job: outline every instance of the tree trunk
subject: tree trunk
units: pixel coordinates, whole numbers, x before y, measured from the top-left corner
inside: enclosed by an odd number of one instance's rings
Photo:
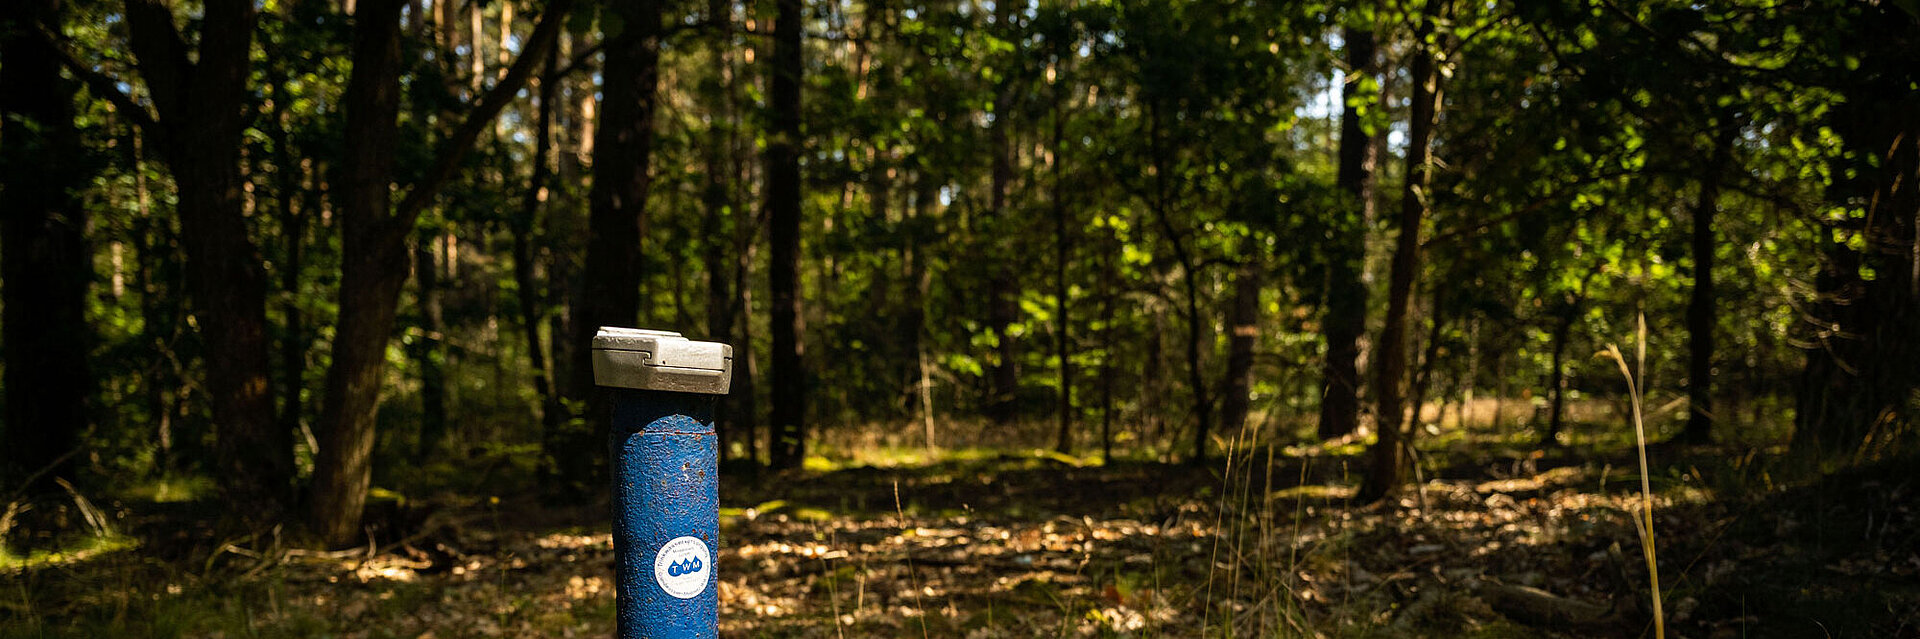
[[[1101,301],[1099,338],[1100,342],[1101,362],[1099,371],[1101,430],[1102,464],[1110,464],[1112,459],[1112,429],[1114,418],[1114,353],[1113,326],[1116,308],[1115,273],[1113,255],[1117,250],[1118,242],[1109,237],[1100,258],[1101,275],[1099,284]]]
[[[1160,133],[1158,104],[1149,103],[1146,112],[1151,160],[1154,167],[1154,195],[1149,207],[1175,253],[1176,262],[1181,266],[1187,334],[1186,346],[1188,382],[1193,395],[1192,407],[1195,418],[1194,451],[1187,461],[1194,465],[1204,464],[1208,450],[1207,442],[1209,429],[1212,425],[1212,402],[1206,384],[1202,353],[1204,333],[1199,307],[1199,265],[1187,248],[1183,235],[1173,224],[1169,214],[1170,199],[1166,178],[1169,171],[1166,154]]]
[[[1219,424],[1220,432],[1224,434],[1238,433],[1244,426],[1250,409],[1251,374],[1259,331],[1261,283],[1261,264],[1250,259],[1236,276],[1231,314],[1229,319],[1230,343]],[[1248,246],[1249,251],[1257,250]]]
[[[304,408],[306,362],[309,340],[302,304],[301,278],[305,265],[307,234],[313,195],[302,186],[301,174],[294,169],[300,164],[291,146],[289,123],[292,99],[288,92],[285,68],[276,67],[271,78],[274,110],[270,118],[275,165],[276,193],[279,206],[284,262],[279,265],[280,292],[284,297],[283,321],[284,325],[279,354],[282,368],[281,402],[276,430],[290,434],[299,430]],[[296,191],[302,196],[296,206]]]
[[[1018,351],[1009,327],[1018,320],[1020,290],[1009,263],[1015,258],[1003,243],[1014,237],[1007,205],[1007,192],[1013,177],[1014,148],[1009,137],[1015,89],[1006,75],[1002,75],[996,88],[988,146],[992,156],[984,256],[988,277],[988,328],[995,337],[997,358],[992,371],[992,397],[989,403],[989,417],[997,424],[1005,424],[1014,418],[1018,396]],[[995,3],[995,27],[1010,32],[1015,5],[1010,2]]]
[[[1404,465],[1402,392],[1406,379],[1406,328],[1413,290],[1419,272],[1421,227],[1429,205],[1427,189],[1431,182],[1430,144],[1440,101],[1436,61],[1427,41],[1443,2],[1430,2],[1415,27],[1411,42],[1415,43],[1410,70],[1411,96],[1411,118],[1398,235],[1390,273],[1388,309],[1374,366],[1376,393],[1378,397],[1377,425],[1378,439],[1369,452],[1370,464],[1359,495],[1362,502],[1376,501],[1396,494],[1402,482]]]
[[[723,123],[731,121],[733,87],[728,51],[732,40],[731,5],[727,0],[709,0],[706,6],[708,18],[718,28],[711,40],[712,61],[715,66],[717,99],[712,111],[722,116],[712,118],[706,128],[703,203],[706,209],[701,233],[707,282],[706,322],[710,339],[732,342],[735,311],[729,251],[733,243],[725,232],[727,217],[733,216],[740,225],[746,224],[731,197],[732,189],[730,184],[731,126]],[[731,396],[715,406],[720,455],[727,456],[740,436],[733,417],[737,402]]]
[[[1715,246],[1713,224],[1718,205],[1721,183],[1733,139],[1731,132],[1735,130],[1731,123],[1722,123],[1730,132],[1716,134],[1716,141],[1707,170],[1701,179],[1700,194],[1692,216],[1691,250],[1693,261],[1693,282],[1686,319],[1689,337],[1689,372],[1688,377],[1689,419],[1682,437],[1689,444],[1707,444],[1712,442],[1713,416],[1713,383],[1714,330],[1718,321],[1715,300],[1713,272]]]
[[[739,337],[736,349],[733,388],[730,394],[737,402],[738,410],[733,413],[740,436],[745,438],[748,461],[757,463],[764,460],[760,457],[760,439],[759,408],[756,384],[759,377],[758,361],[755,357],[753,324],[754,306],[749,277],[757,257],[755,223],[743,224],[736,236],[737,261],[734,270],[734,286]],[[765,455],[771,456],[771,433],[768,433]]]
[[[559,44],[557,39],[546,51],[546,68],[539,85],[535,131],[536,140],[532,172],[517,216],[511,219],[513,272],[523,336],[527,344],[529,361],[535,389],[541,400],[540,414],[542,454],[540,465],[542,481],[551,483],[555,476],[555,459],[562,451],[557,450],[563,408],[539,328],[548,307],[535,276],[533,237],[541,209],[548,200],[552,179],[553,115],[560,82]]]
[[[204,4],[197,57],[188,55],[188,44],[174,23],[171,5],[157,0],[128,0],[125,13],[131,47],[159,118],[147,131],[157,137],[175,184],[188,286],[203,335],[208,388],[217,430],[217,467],[214,473],[228,498],[249,507],[248,514],[270,515],[289,501],[293,468],[290,433],[277,427],[272,396],[265,311],[267,278],[243,211],[239,158],[256,12],[251,0],[210,0]]]
[[[419,371],[421,386],[421,422],[415,453],[418,458],[429,458],[440,445],[447,428],[445,357],[442,336],[444,328],[440,289],[439,266],[434,247],[440,243],[441,232],[422,232],[417,236],[413,268],[422,335],[413,342],[411,350]]]
[[[806,448],[805,409],[807,378],[803,367],[804,333],[799,267],[801,255],[800,219],[801,213],[800,153],[803,146],[801,123],[801,85],[803,69],[802,28],[804,2],[800,0],[778,0],[771,65],[771,109],[766,158],[766,205],[769,216],[771,251],[770,276],[771,290],[772,390],[770,464],[774,469],[797,469],[804,460]]]
[[[1436,288],[1432,293],[1429,312],[1429,329],[1412,389],[1410,425],[1408,431],[1416,435],[1422,424],[1422,415],[1437,367],[1437,360],[1446,319],[1442,310],[1441,291]],[[1446,400],[1443,398],[1436,416],[1436,423],[1443,420]],[[1409,449],[1414,445],[1410,435],[1402,444]]]
[[[1358,423],[1360,378],[1357,367],[1359,337],[1364,333],[1368,290],[1360,275],[1366,258],[1367,222],[1373,218],[1375,146],[1362,121],[1359,105],[1352,102],[1358,95],[1360,81],[1375,74],[1375,41],[1371,31],[1348,28],[1344,34],[1348,71],[1342,93],[1345,108],[1342,115],[1337,185],[1348,197],[1352,215],[1335,218],[1340,226],[1328,246],[1326,308],[1322,329],[1327,350],[1322,372],[1322,390],[1318,434],[1324,440],[1351,434]]]
[[[1193,453],[1188,462],[1194,465],[1204,465],[1208,452],[1208,435],[1211,424],[1212,400],[1206,385],[1202,354],[1203,330],[1198,298],[1197,268],[1190,264],[1184,270],[1183,280],[1185,285],[1187,340],[1187,369],[1189,382],[1193,395],[1193,409],[1195,417],[1195,433]]]
[[[375,438],[374,422],[385,365],[385,354],[407,273],[406,241],[421,210],[456,169],[462,157],[529,77],[540,56],[521,56],[438,147],[429,170],[396,207],[392,205],[394,153],[400,97],[400,0],[365,0],[356,15],[352,70],[344,103],[346,121],[342,176],[336,181],[343,259],[339,312],[320,423],[321,448],[316,458],[311,519],[325,541],[335,546],[355,543],[371,474],[371,460]],[[552,44],[570,6],[566,0],[551,3],[525,45],[528,52],[540,52]]]
[[[1062,156],[1065,152],[1061,88],[1067,84],[1062,67],[1056,72],[1061,76],[1055,83],[1053,99],[1052,182],[1053,192],[1050,197],[1055,231],[1056,358],[1059,377],[1058,405],[1056,409],[1058,422],[1055,447],[1057,452],[1068,454],[1072,450],[1073,438],[1072,428],[1073,412],[1070,318],[1070,283],[1068,279],[1068,269],[1072,254],[1069,219],[1062,180]],[[1066,58],[1064,50],[1058,52],[1054,59],[1056,65],[1063,65]]]
[[[613,3],[608,9],[622,27],[605,32],[602,111],[595,130],[588,241],[583,277],[584,291],[572,338],[572,396],[585,400],[587,432],[570,432],[556,458],[563,483],[570,492],[583,493],[593,487],[601,459],[598,442],[609,432],[611,415],[607,394],[595,386],[591,368],[591,349],[586,347],[600,326],[631,326],[640,315],[638,287],[643,275],[640,257],[648,223],[647,199],[650,185],[649,171],[654,131],[662,7],[654,0]]]
[[[1564,355],[1569,340],[1571,327],[1577,319],[1578,307],[1576,304],[1557,325],[1550,337],[1551,345],[1550,377],[1547,390],[1551,395],[1548,424],[1540,440],[1541,447],[1558,445],[1558,434],[1563,430],[1564,402],[1566,382]]]
[[[1168,430],[1163,412],[1164,406],[1161,400],[1167,386],[1165,380],[1167,364],[1165,341],[1166,323],[1165,310],[1159,303],[1152,303],[1150,313],[1152,321],[1147,333],[1138,404],[1142,426],[1151,437],[1142,437],[1140,441],[1156,440]]]
[[[72,479],[79,437],[88,424],[88,401],[94,385],[87,359],[93,332],[86,320],[87,295],[92,274],[90,250],[85,237],[88,213],[79,195],[93,177],[74,120],[73,99],[79,85],[62,77],[58,58],[34,35],[42,30],[59,33],[64,11],[57,0],[17,0],[0,7],[0,99],[0,193],[0,295],[3,300],[5,411],[5,462],[0,462],[0,478],[9,488],[31,493],[52,489],[54,479]],[[39,473],[31,485],[14,483]]]
[[[1564,397],[1566,389],[1565,352],[1568,347],[1572,329],[1582,314],[1589,282],[1600,270],[1596,268],[1588,272],[1582,279],[1577,289],[1569,294],[1560,312],[1559,322],[1550,335],[1552,355],[1548,391],[1552,394],[1548,425],[1540,441],[1541,446],[1556,446],[1558,434],[1562,431],[1564,415]]]
[[[342,274],[337,322],[318,427],[319,448],[313,481],[311,518],[316,532],[330,545],[338,547],[360,542],[360,521],[371,480],[371,460],[375,439],[374,423],[387,345],[397,311],[397,297],[407,277],[406,233],[411,229],[399,228],[391,217],[391,182],[400,98],[400,0],[359,0],[356,13],[350,78],[343,102],[346,119],[342,167],[335,179],[336,215],[342,231]]]
[[[912,380],[918,400],[918,414],[922,427],[925,446],[930,453],[937,445],[932,397],[931,364],[924,335],[926,328],[926,300],[931,288],[931,274],[927,266],[929,259],[922,241],[921,230],[931,214],[933,203],[937,198],[938,186],[933,179],[923,171],[917,174],[911,218],[905,226],[903,252],[906,274],[902,297],[908,304],[900,330],[914,356],[916,364]]]

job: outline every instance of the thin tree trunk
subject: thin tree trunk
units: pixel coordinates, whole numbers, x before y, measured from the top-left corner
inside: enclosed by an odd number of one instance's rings
[[[1688,376],[1689,420],[1681,437],[1690,444],[1711,444],[1714,417],[1713,384],[1714,330],[1718,322],[1715,300],[1713,269],[1715,257],[1714,218],[1717,210],[1722,178],[1732,142],[1730,133],[1717,134],[1708,169],[1701,179],[1699,199],[1693,211],[1690,243],[1693,263],[1693,282],[1686,319],[1689,338],[1689,372]],[[1722,123],[1731,130],[1733,125]]]
[[[767,147],[766,206],[769,211],[771,251],[770,275],[773,304],[771,311],[772,353],[772,428],[770,464],[775,469],[799,468],[806,451],[805,407],[807,378],[803,367],[804,333],[799,266],[801,261],[800,220],[801,212],[800,153],[803,141],[801,126],[801,83],[804,66],[802,43],[803,0],[778,0],[771,65],[771,122]]]
[[[58,59],[34,36],[43,29],[58,34],[65,13],[57,0],[17,0],[0,7],[0,99],[0,136],[6,143],[0,146],[0,193],[0,291],[4,307],[5,416],[4,443],[7,453],[0,465],[0,478],[9,487],[34,492],[53,489],[55,479],[71,479],[80,436],[89,421],[87,404],[94,385],[87,359],[93,332],[86,320],[87,295],[92,274],[90,249],[86,240],[87,210],[79,196],[92,177],[74,118],[73,98],[79,85],[62,77]],[[43,470],[30,486],[13,483]]]
[[[1073,447],[1073,381],[1071,361],[1070,288],[1068,269],[1072,254],[1069,220],[1062,177],[1062,155],[1065,151],[1065,135],[1063,126],[1062,95],[1066,81],[1064,63],[1066,57],[1062,40],[1062,49],[1055,56],[1058,77],[1053,94],[1052,187],[1051,202],[1055,231],[1056,358],[1059,376],[1059,388],[1057,411],[1058,425],[1055,450],[1063,454],[1069,454]]]
[[[286,301],[283,309],[284,327],[280,350],[283,383],[277,430],[290,434],[298,430],[303,413],[308,336],[302,305],[301,277],[305,264],[307,231],[309,226],[309,200],[302,198],[300,206],[295,206],[295,193],[304,190],[295,168],[298,162],[292,149],[289,122],[292,99],[288,91],[285,70],[276,66],[271,80],[274,110],[270,117],[276,176],[276,195],[278,200],[285,262],[279,270],[281,293]]]
[[[1507,353],[1503,351],[1495,358],[1494,377],[1496,384],[1493,413],[1491,421],[1491,429],[1497,434],[1504,435],[1504,410],[1505,402],[1510,391],[1510,383],[1507,378]]]
[[[1570,330],[1577,317],[1574,312],[1570,312],[1556,326],[1551,336],[1551,358],[1548,390],[1551,394],[1549,420],[1546,431],[1542,435],[1540,442],[1542,446],[1558,445],[1558,435],[1563,430],[1564,404],[1566,385],[1564,357],[1570,334]]]
[[[758,259],[758,239],[765,220],[765,207],[750,207],[746,203],[754,200],[752,190],[754,161],[744,148],[739,128],[728,128],[726,139],[726,159],[729,164],[729,199],[737,208],[733,233],[733,299],[730,312],[739,332],[736,354],[734,387],[730,399],[737,407],[730,413],[739,437],[744,439],[747,461],[755,465],[767,460],[763,455],[771,455],[771,443],[767,444],[763,453],[757,387],[760,371],[753,344],[755,315],[752,278]],[[739,122],[739,102],[731,91],[723,105],[726,119],[731,122]],[[738,71],[730,66],[723,68],[731,84],[739,80]],[[729,18],[727,30],[734,27]],[[765,441],[771,442],[770,432]]]
[[[1166,323],[1165,310],[1160,304],[1154,302],[1151,306],[1152,323],[1146,336],[1145,360],[1142,366],[1141,389],[1139,403],[1142,425],[1151,437],[1141,437],[1141,441],[1156,440],[1168,430],[1164,413],[1165,407],[1161,400],[1167,386],[1164,379],[1167,366],[1165,342]]]
[[[558,454],[560,473],[569,491],[583,492],[593,485],[601,457],[597,442],[610,431],[611,408],[606,394],[595,387],[591,367],[591,350],[585,347],[600,326],[630,326],[641,314],[638,286],[643,279],[641,254],[648,224],[649,171],[654,132],[662,7],[654,0],[610,4],[609,9],[621,28],[605,32],[602,112],[596,125],[587,250],[583,273],[584,291],[572,338],[572,396],[586,401],[588,432],[570,432],[565,449]]]
[[[562,98],[564,121],[560,127],[563,148],[556,158],[556,203],[542,222],[545,238],[554,245],[547,252],[547,290],[556,311],[548,320],[548,359],[556,392],[567,398],[579,399],[575,377],[574,338],[580,335],[578,327],[584,307],[584,285],[576,275],[581,264],[575,257],[584,255],[580,239],[586,226],[577,194],[587,185],[582,161],[591,154],[597,88],[591,78],[582,73],[578,80],[563,76],[565,94]],[[586,32],[571,32],[567,41],[570,51],[589,47]],[[563,423],[572,415],[563,412],[559,418]],[[557,475],[559,468],[549,470]]]
[[[1112,455],[1112,429],[1114,418],[1113,392],[1114,388],[1114,327],[1116,300],[1113,254],[1116,250],[1118,242],[1109,237],[1106,248],[1101,251],[1100,297],[1101,301],[1099,338],[1101,353],[1099,380],[1101,395],[1100,401],[1102,461],[1103,465],[1111,463]]]
[[[1372,31],[1347,28],[1344,33],[1348,71],[1341,96],[1346,105],[1342,114],[1337,185],[1349,198],[1353,215],[1335,218],[1343,226],[1334,233],[1334,241],[1328,244],[1326,310],[1322,330],[1327,349],[1322,371],[1322,395],[1318,433],[1323,440],[1351,434],[1358,423],[1360,378],[1357,365],[1359,355],[1358,340],[1365,330],[1368,289],[1360,276],[1366,259],[1368,221],[1373,218],[1375,146],[1362,121],[1360,105],[1355,102],[1362,79],[1372,77],[1375,72],[1375,45]]]
[[[1231,313],[1228,323],[1230,334],[1230,344],[1219,425],[1220,432],[1229,436],[1240,431],[1244,427],[1250,408],[1251,374],[1259,328],[1262,265],[1250,258],[1236,275]]]
[[[565,452],[558,449],[563,406],[554,382],[539,327],[547,307],[536,281],[532,236],[541,210],[550,194],[554,105],[560,81],[559,44],[557,39],[546,51],[546,68],[539,87],[535,132],[536,141],[532,172],[517,215],[511,222],[513,272],[523,335],[527,345],[534,386],[541,400],[540,410],[542,454],[540,466],[542,480],[551,484],[556,472],[554,459]]]
[[[706,128],[703,202],[706,209],[702,222],[702,237],[708,296],[706,304],[708,336],[712,339],[732,342],[736,299],[731,289],[732,277],[728,253],[733,243],[724,231],[726,219],[731,214],[741,226],[746,223],[731,198],[732,189],[729,180],[731,168],[728,158],[732,151],[729,117],[714,117]],[[709,0],[706,6],[707,17],[718,29],[710,41],[712,61],[715,67],[718,100],[712,109],[719,114],[731,114],[733,100],[731,61],[728,52],[732,41],[731,18],[731,3],[726,0]],[[739,436],[732,413],[736,412],[737,399],[730,397],[716,405],[716,424],[721,455],[728,456]]]
[[[189,290],[203,335],[207,385],[217,429],[217,476],[228,499],[250,506],[245,513],[269,516],[290,500],[293,469],[290,433],[279,429],[274,414],[265,310],[267,277],[243,212],[239,158],[256,12],[251,0],[210,0],[204,3],[197,56],[188,56],[188,43],[175,24],[172,5],[156,0],[128,0],[125,12],[130,44],[159,117],[146,131],[162,141],[163,158],[174,176]]]
[[[1481,361],[1480,336],[1480,320],[1478,316],[1470,316],[1468,327],[1468,363],[1464,377],[1456,382],[1456,389],[1460,391],[1461,406],[1457,415],[1457,423],[1463,431],[1467,429],[1468,421],[1472,413]]]
[[[1564,409],[1564,397],[1566,389],[1565,352],[1569,345],[1572,329],[1580,317],[1586,299],[1588,282],[1599,272],[1596,268],[1585,275],[1576,290],[1568,295],[1559,321],[1550,336],[1551,365],[1548,389],[1552,394],[1548,426],[1540,441],[1542,446],[1557,445],[1559,432],[1563,429]]]
[[[316,459],[311,517],[317,531],[331,545],[357,544],[359,524],[371,478],[371,460],[375,438],[374,420],[385,363],[385,354],[407,273],[406,242],[422,209],[459,166],[460,160],[531,75],[540,57],[522,55],[439,146],[428,171],[397,206],[392,206],[392,174],[399,102],[400,50],[399,0],[366,0],[356,18],[352,72],[344,102],[346,119],[343,174],[337,185],[343,257],[339,316],[320,420],[321,449]],[[525,46],[529,52],[543,51],[556,37],[570,5],[566,0],[551,3]]]
[[[1439,287],[1432,292],[1429,325],[1429,330],[1412,390],[1410,424],[1409,432],[1417,434],[1423,422],[1422,414],[1437,366],[1440,345],[1446,319],[1441,303]],[[1443,398],[1440,412],[1436,413],[1436,424],[1444,418],[1445,399]],[[1402,444],[1410,449],[1413,445],[1411,436]]]
[[[736,242],[737,261],[734,271],[734,290],[736,294],[736,318],[739,328],[739,341],[737,345],[732,395],[737,399],[739,409],[733,414],[739,434],[746,439],[747,461],[757,463],[771,460],[761,458],[760,429],[756,383],[759,377],[758,361],[755,356],[753,323],[754,309],[752,290],[749,280],[753,264],[757,261],[756,224],[746,223],[739,231]],[[770,457],[772,435],[770,431],[765,439],[768,443],[764,454]]]
[[[1431,182],[1430,144],[1440,101],[1435,57],[1426,40],[1432,33],[1442,2],[1430,2],[1415,27],[1411,42],[1415,43],[1410,70],[1411,96],[1411,118],[1398,235],[1390,273],[1388,308],[1374,367],[1379,409],[1376,414],[1378,438],[1369,452],[1370,464],[1359,495],[1362,502],[1376,501],[1397,493],[1402,482],[1404,465],[1402,388],[1406,381],[1406,331],[1411,299],[1419,271],[1421,228],[1429,206],[1427,189]]]
[[[391,226],[391,182],[399,105],[400,45],[400,0],[360,0],[355,18],[352,71],[343,104],[347,120],[341,173],[334,185],[342,238],[342,276],[339,294],[339,311],[319,424],[319,453],[314,464],[312,520],[316,531],[329,545],[337,547],[359,542],[361,516],[370,482],[375,431],[373,425],[388,338],[398,309],[395,301],[407,277],[406,230]]]
[[[922,245],[921,230],[923,222],[929,219],[933,203],[938,196],[938,188],[933,178],[923,171],[916,174],[916,189],[913,197],[912,218],[905,224],[903,254],[907,274],[903,296],[908,304],[901,330],[908,343],[917,363],[913,381],[918,401],[918,413],[922,426],[925,445],[930,453],[937,447],[932,397],[931,364],[924,335],[926,328],[926,300],[931,288],[931,275],[927,265],[926,248]]]
[[[415,454],[426,459],[438,448],[445,435],[448,421],[446,395],[445,355],[442,340],[444,325],[441,299],[440,266],[433,249],[442,236],[436,232],[421,232],[416,239],[413,270],[415,275],[416,299],[419,306],[421,335],[413,342],[411,350],[419,371],[421,386],[421,422]]]
[[[1158,119],[1157,105],[1150,103],[1148,109],[1149,142],[1155,177],[1154,196],[1150,207],[1163,232],[1174,249],[1176,260],[1181,267],[1187,332],[1186,348],[1188,381],[1193,395],[1192,407],[1195,418],[1194,449],[1187,462],[1195,465],[1204,464],[1207,456],[1209,429],[1212,425],[1212,402],[1206,383],[1202,355],[1203,329],[1199,306],[1199,266],[1186,246],[1184,237],[1172,223],[1168,210],[1170,197],[1166,181],[1168,170]]]
[[[989,403],[989,416],[996,424],[1005,424],[1014,418],[1018,396],[1018,350],[1009,328],[1018,319],[1020,290],[1008,262],[1014,259],[1003,244],[1014,237],[1007,205],[1007,193],[1013,177],[1014,148],[1009,137],[1015,88],[1004,74],[999,80],[992,109],[993,120],[990,126],[988,147],[992,156],[985,242],[984,260],[988,275],[988,328],[995,337],[997,358],[992,371],[992,397]],[[995,27],[1010,31],[1016,4],[1010,2],[995,3]]]

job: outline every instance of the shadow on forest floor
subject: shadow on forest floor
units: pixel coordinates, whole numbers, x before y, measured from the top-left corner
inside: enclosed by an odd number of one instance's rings
[[[1532,451],[1483,441],[1427,454],[1421,482],[1396,503],[1364,507],[1349,504],[1359,447],[1251,449],[1202,467],[1128,461],[1102,467],[1041,453],[953,454],[919,466],[835,468],[756,478],[735,473],[723,483],[722,635],[742,637],[1271,636],[1651,636],[1641,547],[1625,509],[1637,502],[1638,474],[1627,449]],[[0,573],[0,636],[331,637],[606,636],[613,618],[610,535],[600,507],[545,508],[532,496],[504,500],[442,498],[391,510],[396,537],[359,550],[325,554],[285,546],[274,536],[222,538],[212,523],[224,516],[218,503],[121,500],[98,509],[121,533],[119,544]],[[1920,543],[1913,468],[1892,462],[1795,486],[1776,486],[1760,453],[1716,448],[1655,450],[1656,529],[1669,629],[1682,637],[1920,637]]]

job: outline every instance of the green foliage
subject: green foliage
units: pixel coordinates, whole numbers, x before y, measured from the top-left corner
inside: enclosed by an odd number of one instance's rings
[[[1436,404],[1489,395],[1521,404],[1548,395],[1558,361],[1570,392],[1609,399],[1624,390],[1586,356],[1644,313],[1655,341],[1646,381],[1649,406],[1665,405],[1702,380],[1686,379],[1691,218],[1709,170],[1724,183],[1714,223],[1716,383],[1740,405],[1775,440],[1813,328],[1800,313],[1831,256],[1876,251],[1864,182],[1886,169],[1845,120],[1865,99],[1850,78],[1884,72],[1855,40],[1872,37],[1866,9],[1822,1],[1806,12],[1758,2],[1450,2],[1430,43],[1407,41],[1423,3],[1233,3],[1208,0],[1102,0],[1021,5],[1002,21],[988,5],[968,2],[812,2],[807,26],[802,273],[811,409],[827,429],[858,430],[980,414],[995,402],[992,374],[1004,365],[1019,371],[1018,417],[1040,420],[1071,390],[1079,444],[1110,416],[1119,439],[1156,451],[1194,424],[1193,400],[1222,385],[1235,267],[1251,263],[1267,275],[1254,351],[1253,413],[1280,420],[1312,413],[1319,398],[1320,328],[1332,238],[1366,236],[1373,317],[1386,279],[1387,215],[1400,190],[1407,88],[1401,62],[1415,45],[1440,53],[1443,96],[1412,348]],[[413,230],[440,281],[435,295],[407,292],[384,390],[380,477],[402,477],[421,432],[423,377],[443,371],[453,450],[514,457],[548,436],[537,372],[563,394],[581,386],[570,339],[580,284],[601,36],[625,28],[595,2],[571,15],[549,106],[537,85],[518,95]],[[638,323],[737,342],[742,374],[763,371],[769,355],[762,180],[768,7],[672,3],[659,87]],[[95,93],[80,103],[78,123],[101,171],[87,191],[97,281],[88,299],[101,381],[86,465],[98,476],[176,477],[207,472],[216,433],[203,384],[202,320],[188,312],[174,190],[157,160],[174,149],[136,130],[119,108]],[[268,2],[257,30],[244,149],[246,220],[273,284],[266,314],[276,352],[272,383],[306,465],[336,318],[341,243],[331,218],[354,20],[329,4]],[[499,77],[544,4],[493,2],[434,8],[407,18],[398,184],[412,184],[478,93]],[[142,105],[147,101],[118,3],[74,2],[60,43]],[[1371,219],[1334,182],[1341,106],[1353,106],[1379,144]],[[1340,105],[1345,27],[1372,29],[1381,44],[1382,72],[1357,78]],[[1013,361],[1003,363],[988,309],[999,267],[1017,284]],[[995,132],[1008,138],[1006,203],[992,210]],[[1901,275],[1895,262],[1870,258],[1846,267],[1863,285]],[[543,107],[553,122],[545,171],[533,169]],[[593,441],[567,402],[553,429]],[[516,279],[514,243],[525,243],[531,279]],[[1671,429],[1679,412],[1652,415],[1651,431]],[[1729,155],[1722,169],[1710,161],[1723,140]]]

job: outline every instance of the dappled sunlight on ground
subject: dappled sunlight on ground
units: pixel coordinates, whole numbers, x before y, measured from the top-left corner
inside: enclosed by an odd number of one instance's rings
[[[724,479],[719,579],[723,635],[731,637],[812,637],[1237,636],[1634,636],[1649,620],[1640,542],[1628,514],[1639,507],[1638,480],[1608,455],[1540,454],[1481,442],[1470,456],[1429,450],[1424,477],[1392,504],[1353,505],[1352,460],[1327,447],[1298,456],[1256,448],[1204,468],[1124,461],[1105,468],[1027,452],[961,455],[920,466],[843,466],[831,471]],[[304,550],[273,536],[240,539],[164,562],[125,551],[5,576],[19,583],[5,608],[28,634],[76,636],[606,637],[613,621],[612,542],[597,508],[555,512],[525,501],[437,509],[373,548],[326,553]],[[1719,452],[1675,461],[1658,473],[1655,518],[1670,626],[1700,637],[1781,625],[1827,608],[1856,610],[1855,629],[1920,629],[1913,598],[1920,557],[1913,549],[1912,479],[1870,478],[1875,490],[1728,494],[1697,468]],[[1819,546],[1822,535],[1861,535],[1866,542]],[[178,520],[170,514],[144,524],[148,538]],[[1864,503],[1807,501],[1828,494],[1857,494]],[[1802,595],[1823,603],[1796,609],[1777,602]]]

